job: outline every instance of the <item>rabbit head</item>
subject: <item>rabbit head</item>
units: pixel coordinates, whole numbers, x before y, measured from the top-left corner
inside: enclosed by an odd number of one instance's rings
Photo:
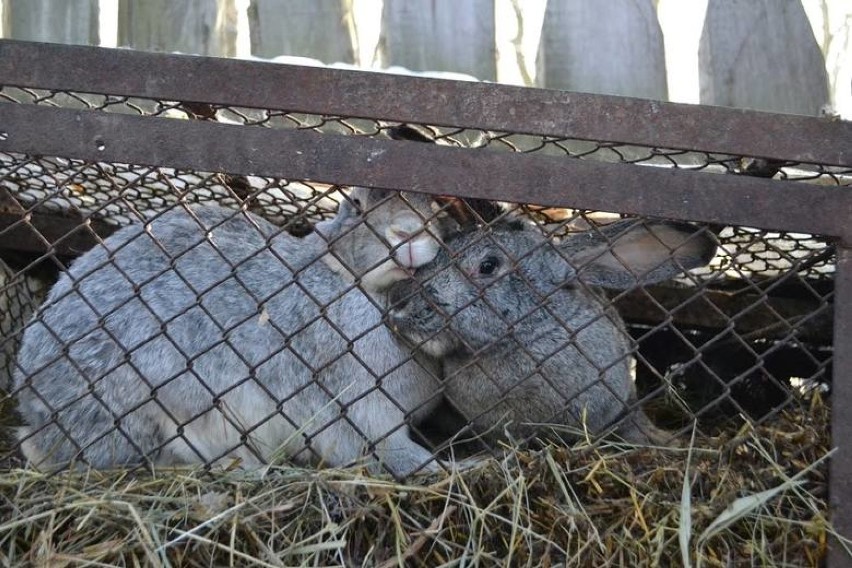
[[[391,302],[394,306],[389,315],[392,327],[432,356],[441,357],[460,351],[474,353],[500,345],[507,337],[534,332],[543,322],[555,319],[546,311],[547,299],[556,291],[569,294],[576,302],[574,308],[579,310],[585,305],[601,305],[602,301],[589,291],[589,286],[624,290],[642,284],[650,284],[669,279],[689,269],[706,264],[715,253],[715,243],[711,237],[691,226],[681,224],[640,222],[628,220],[607,227],[567,237],[561,244],[555,244],[532,227],[518,222],[502,223],[488,229],[451,235],[433,262],[419,269],[415,279],[399,283],[390,289]]]
[[[329,253],[322,258],[334,271],[351,281],[358,280],[365,289],[372,291],[382,290],[392,283],[409,277],[415,268],[422,266],[434,259],[440,247],[441,227],[432,208],[433,197],[422,194],[356,187],[344,197],[334,218],[317,224],[316,232],[328,242]]]

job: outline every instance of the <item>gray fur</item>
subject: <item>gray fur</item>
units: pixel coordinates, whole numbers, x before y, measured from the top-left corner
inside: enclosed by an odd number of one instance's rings
[[[523,438],[542,433],[544,423],[574,429],[576,435],[601,433],[618,421],[620,435],[633,442],[658,442],[663,435],[636,405],[635,387],[631,375],[631,344],[621,319],[593,287],[600,286],[622,289],[672,278],[684,270],[706,264],[716,251],[714,238],[685,225],[624,221],[599,230],[572,236],[557,246],[530,226],[502,224],[491,229],[465,233],[446,239],[447,248],[433,262],[417,271],[415,279],[397,283],[391,288],[392,308],[389,318],[394,329],[420,350],[443,360],[446,398],[472,422],[477,433],[493,440],[508,435]],[[493,274],[481,274],[482,266],[499,262]]]
[[[283,454],[299,462],[343,466],[372,451],[392,473],[403,476],[430,462],[433,454],[410,439],[405,417],[417,422],[435,405],[436,369],[412,360],[410,349],[398,342],[381,321],[386,296],[378,290],[363,291],[352,282],[388,283],[398,277],[392,266],[381,263],[388,257],[387,230],[399,212],[414,207],[420,229],[431,215],[430,200],[424,196],[355,188],[334,219],[318,224],[316,232],[298,240],[254,215],[209,206],[173,209],[146,224],[124,228],[78,259],[61,278],[24,334],[15,380],[20,409],[28,425],[18,431],[26,457],[38,467],[58,467],[81,459],[97,469],[150,462],[156,465],[239,460],[250,468]]]

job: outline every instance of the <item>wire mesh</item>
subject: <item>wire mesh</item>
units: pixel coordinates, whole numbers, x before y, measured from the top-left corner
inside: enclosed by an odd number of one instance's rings
[[[598,418],[563,413],[577,396],[602,414],[619,409],[594,430],[616,427],[639,407],[673,444],[695,423],[707,434],[807,407],[813,396],[828,389],[832,369],[831,322],[835,245],[820,236],[733,226],[708,226],[699,231],[718,245],[709,261],[654,284],[640,284],[601,295],[580,285],[595,314],[580,324],[556,313],[564,287],[542,293],[528,276],[517,283],[519,297],[536,297],[530,311],[512,320],[482,286],[468,303],[449,314],[437,295],[423,309],[444,316],[441,332],[455,329],[454,317],[482,303],[493,318],[484,325],[505,329],[499,340],[519,365],[511,387],[494,379],[488,360],[497,344],[470,345],[464,336],[457,350],[466,354],[457,371],[499,400],[475,412],[449,394],[453,379],[429,354],[429,340],[403,342],[379,314],[389,308],[384,291],[365,294],[359,288],[383,259],[340,269],[354,258],[347,231],[327,243],[322,228],[348,198],[332,178],[319,182],[0,152],[0,190],[4,191],[3,212],[15,215],[0,231],[12,268],[0,289],[0,299],[10,306],[37,286],[34,273],[53,284],[75,256],[85,255],[58,284],[49,305],[61,305],[60,297],[77,299],[61,318],[47,325],[51,308],[43,308],[30,327],[45,327],[44,341],[57,344],[56,355],[35,369],[19,357],[14,385],[6,363],[5,376],[13,399],[25,395],[40,412],[40,427],[67,458],[102,466],[165,461],[256,464],[282,459],[340,464],[365,454],[394,465],[395,440],[411,434],[424,453],[394,474],[425,466],[433,450],[447,459],[447,437],[475,438],[452,451],[498,450],[501,437],[525,444]],[[325,134],[387,138],[401,127],[432,143],[497,152],[521,152],[648,167],[696,170],[709,175],[745,175],[840,187],[852,186],[852,169],[701,152],[420,124],[404,126],[388,121],[3,86],[0,95],[3,104],[43,105],[139,115],[158,120],[206,120],[255,127],[311,130]],[[537,250],[604,236],[603,256],[615,252],[619,242],[606,234],[623,217],[618,211],[600,212],[503,203],[496,218],[474,218],[476,235],[494,235],[516,222],[548,238]],[[493,412],[506,412],[505,401],[553,397],[567,388],[542,370],[553,356],[535,352],[528,320],[534,314],[560,326],[568,339],[557,351],[577,350],[575,365],[589,367],[582,390],[573,389],[556,405],[563,408],[529,420],[549,425],[511,433]],[[60,364],[81,383],[77,395],[40,393],[36,376]],[[454,228],[446,202],[413,209],[424,231],[446,237]],[[73,433],[76,407],[98,408],[110,422],[95,432]],[[368,235],[394,256],[403,245],[389,242],[384,220],[368,221],[381,202],[365,212]],[[281,390],[266,374],[282,357],[305,377]],[[4,349],[15,350],[31,307],[3,323]],[[41,229],[59,219],[68,230],[83,231],[86,245],[67,246]],[[622,346],[607,362],[584,351],[583,333]],[[391,361],[376,361],[358,350],[380,336],[400,350]],[[287,306],[311,306],[292,323],[287,309],[277,316],[268,311],[267,301],[294,293]],[[399,374],[414,374],[432,390],[413,398],[399,389]],[[538,252],[514,254],[498,241],[496,250],[521,274]],[[337,319],[339,309],[371,311],[374,317],[366,327]],[[397,415],[398,423],[370,432],[360,414]],[[143,415],[157,434],[144,440],[126,426]],[[209,385],[226,359],[239,368],[238,377]],[[108,355],[75,354],[86,341],[111,345]],[[231,251],[227,238],[250,232],[251,250]],[[348,392],[339,378],[357,371],[366,382]],[[629,387],[613,393],[615,378],[635,377],[635,401]],[[21,229],[31,230],[40,246],[16,246]],[[31,459],[39,432],[28,431],[21,445]],[[233,409],[252,397],[257,408],[250,419]],[[191,330],[211,340],[200,346],[178,336]],[[315,248],[311,258],[287,256],[310,241]],[[145,275],[132,273],[145,257],[158,259]],[[261,340],[244,330],[250,325],[273,330]],[[148,330],[129,344],[125,331],[136,325]],[[189,294],[168,308],[157,303],[163,296]],[[460,266],[469,252],[455,249],[449,267]],[[339,279],[330,291],[315,282],[328,274]],[[261,267],[282,269],[280,279],[262,276]],[[602,411],[594,406],[607,396],[620,402]],[[166,352],[178,362],[166,372],[160,368]],[[11,441],[7,459],[20,459],[18,442]],[[103,299],[121,288],[122,300],[111,305]],[[197,266],[209,266],[218,277],[197,275]],[[175,406],[192,393],[191,411]],[[207,204],[223,207],[225,212],[188,207]],[[276,448],[258,446],[258,439],[277,442]],[[119,399],[103,398],[110,389],[121,392]],[[335,446],[349,444],[358,451],[345,453]],[[217,427],[222,440],[205,440]],[[249,349],[268,341],[260,355]],[[677,258],[678,244],[667,257]]]

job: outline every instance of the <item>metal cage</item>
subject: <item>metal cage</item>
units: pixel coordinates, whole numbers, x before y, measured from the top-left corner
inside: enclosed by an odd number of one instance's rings
[[[290,284],[298,287],[302,266],[293,267],[273,249],[274,238],[304,239],[349,199],[339,188],[356,186],[418,192],[441,198],[430,213],[418,213],[425,226],[444,222],[459,198],[480,235],[491,235],[504,223],[521,223],[558,242],[601,237],[614,251],[619,237],[606,232],[622,216],[689,222],[719,246],[705,266],[652,285],[637,284],[600,299],[603,321],[614,308],[624,321],[608,320],[629,345],[638,395],[631,408],[647,408],[655,424],[681,441],[693,427],[709,434],[747,422],[760,423],[784,412],[807,412],[810,396],[830,390],[832,443],[829,489],[832,521],[841,534],[852,534],[852,506],[847,501],[852,454],[844,441],[852,436],[852,422],[841,412],[852,393],[845,378],[852,372],[852,235],[852,125],[843,121],[604,96],[209,58],[3,41],[0,45],[0,247],[7,268],[2,281],[4,377],[13,398],[34,386],[15,356],[28,318],[41,302],[44,291],[74,259],[92,248],[104,251],[85,278],[97,280],[99,269],[124,274],[139,309],[147,309],[144,287],[165,273],[187,271],[195,246],[217,251],[217,230],[252,227],[262,246],[237,260],[224,251],[204,257],[225,271],[177,315],[161,320],[149,341],[161,341],[174,321],[197,309],[210,321],[218,319],[202,300],[216,286],[235,283],[246,263],[285,263],[297,275]],[[297,329],[277,329],[301,365],[315,375],[346,356],[369,368],[355,344],[387,323],[354,332],[336,328],[329,307],[362,284],[358,275],[334,297],[319,299],[302,289],[302,301],[315,300],[318,315]],[[475,420],[450,400],[441,418],[414,427],[424,445],[446,457],[448,428],[476,432]],[[136,239],[151,239],[163,253],[160,271],[136,281],[119,261],[120,249]],[[324,322],[340,334],[343,353],[313,353],[326,362],[316,366],[289,343],[305,329]],[[171,214],[192,220],[202,240],[178,250],[158,241],[158,222]],[[130,304],[105,307],[79,291],[82,279],[67,283],[110,340],[123,347],[132,367],[137,346],[128,346],[103,323]],[[248,371],[244,382],[207,395],[213,410],[227,417],[226,397],[256,379],[255,374],[275,353],[241,361]],[[169,410],[159,397],[172,379],[144,383],[145,396],[113,416],[120,432],[123,419],[148,404]],[[347,398],[323,385],[335,420],[346,421],[372,389]],[[417,411],[395,401],[386,386],[396,369],[371,370],[375,387],[409,418]],[[248,446],[257,427],[230,418],[237,446]],[[171,344],[190,367],[215,346],[190,354],[172,337]],[[244,285],[258,299],[254,318],[275,327],[258,290]],[[192,205],[208,203],[231,213],[200,219]],[[323,425],[310,432],[293,422],[308,449],[321,437]],[[180,442],[189,423],[171,415],[176,428],[167,443]],[[352,423],[370,454],[382,445]],[[479,440],[453,450],[495,450],[495,444]],[[5,464],[20,464],[18,441],[11,441]],[[274,400],[272,414],[287,420],[288,400]],[[222,325],[222,340],[244,323],[248,317]],[[211,456],[195,449],[195,461],[217,461],[230,454]],[[468,347],[473,367],[485,350]],[[482,212],[475,199],[501,203]],[[123,241],[109,235],[130,235],[128,227],[144,227]],[[512,264],[523,265],[526,256],[507,254]],[[142,457],[152,453],[145,445],[136,448]],[[418,364],[413,354],[398,365]],[[456,313],[442,313],[448,327]],[[98,394],[94,383],[82,398]],[[133,370],[145,379],[145,365]],[[261,463],[270,455],[254,452]]]

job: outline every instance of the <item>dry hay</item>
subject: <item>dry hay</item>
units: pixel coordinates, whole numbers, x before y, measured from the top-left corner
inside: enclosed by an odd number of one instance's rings
[[[582,444],[570,449],[551,446],[539,451],[506,451],[504,457],[461,472],[419,477],[407,484],[367,476],[357,469],[321,471],[278,467],[259,474],[173,470],[141,473],[113,472],[64,473],[50,476],[19,468],[0,474],[0,566],[57,566],[86,565],[257,566],[447,565],[578,566],[738,566],[818,566],[833,532],[826,519],[828,435],[828,409],[817,397],[810,412],[777,416],[771,423],[714,438],[694,440],[691,449],[635,448],[613,444]]]

